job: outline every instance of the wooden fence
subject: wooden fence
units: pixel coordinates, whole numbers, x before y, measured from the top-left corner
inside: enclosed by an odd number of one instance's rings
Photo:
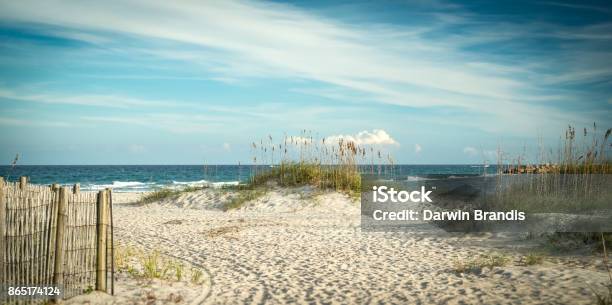
[[[9,296],[6,287],[54,287],[61,288],[62,298],[67,298],[95,290],[113,293],[114,287],[113,273],[114,271],[112,227],[112,192],[108,189],[97,192],[80,192],[78,184],[71,188],[61,187],[56,184],[50,186],[34,185],[28,184],[27,178],[23,177],[16,183],[6,182],[0,176],[0,286],[6,291],[0,291],[0,304],[3,298],[9,302],[24,300],[23,296]]]

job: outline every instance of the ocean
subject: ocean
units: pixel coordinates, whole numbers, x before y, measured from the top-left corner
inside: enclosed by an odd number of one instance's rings
[[[260,171],[269,169],[270,166],[233,165],[88,165],[19,165],[15,166],[0,166],[0,173],[7,181],[17,181],[20,176],[28,176],[33,184],[47,184],[58,183],[64,185],[71,185],[79,182],[82,190],[89,191],[111,188],[117,192],[142,192],[162,188],[178,188],[186,186],[220,186],[226,184],[236,184],[247,181],[255,170]],[[393,171],[395,179],[407,181],[414,181],[488,175],[496,173],[495,165],[488,166],[478,165],[395,165]],[[388,165],[377,166],[363,165],[360,169],[366,173],[379,173],[379,167],[382,173],[390,171]]]

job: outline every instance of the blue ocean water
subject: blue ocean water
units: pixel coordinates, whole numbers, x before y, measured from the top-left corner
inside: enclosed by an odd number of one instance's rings
[[[169,187],[179,188],[187,185],[192,186],[207,185],[218,186],[224,184],[234,184],[247,181],[255,171],[262,171],[270,168],[269,166],[235,165],[84,165],[46,165],[36,166],[18,165],[14,167],[8,166],[0,166],[0,175],[10,181],[17,181],[20,176],[28,176],[33,184],[48,184],[57,183],[65,185],[80,183],[82,190],[97,190],[109,188],[119,192],[130,192],[147,191],[158,188]],[[395,165],[392,170],[389,166],[365,165],[360,168],[365,173],[386,173],[393,172],[394,179],[411,181],[485,175],[497,172],[494,164],[489,167],[479,165]]]

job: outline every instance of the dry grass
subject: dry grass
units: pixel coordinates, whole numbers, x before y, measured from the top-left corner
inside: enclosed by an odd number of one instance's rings
[[[540,254],[536,253],[530,253],[525,256],[521,258],[521,263],[526,266],[538,265],[543,263],[544,260],[544,256]]]
[[[236,209],[241,207],[246,203],[250,201],[254,200],[263,196],[267,193],[267,189],[263,187],[258,187],[254,189],[245,189],[239,190],[236,196],[232,197],[229,201],[225,202],[223,206],[223,210],[226,211],[233,209]]]
[[[201,284],[202,280],[203,273],[201,270],[194,268],[192,268],[191,271],[191,275],[190,282],[194,284]]]
[[[182,281],[185,276],[185,264],[181,261],[162,256],[158,251],[149,252],[145,252],[139,249],[121,244],[115,245],[115,254],[114,259],[117,272],[124,272],[135,278],[146,279],[158,279],[170,281]],[[191,268],[190,275],[193,276],[195,268]]]
[[[139,203],[141,203],[145,204],[159,201],[164,199],[171,198],[175,198],[179,196],[180,195],[180,191],[168,189],[160,189],[149,193],[144,194],[140,200],[139,199]]]
[[[252,179],[251,184],[258,186],[273,181],[281,186],[292,187],[306,185],[310,185],[315,186],[321,189],[332,189],[343,192],[350,193],[359,193],[361,188],[361,179],[360,174],[356,165],[353,166],[325,165],[313,163],[295,163],[290,162],[286,163],[282,163],[277,167],[271,168],[270,170],[256,174]]]
[[[185,193],[192,192],[204,189],[206,187],[196,187],[189,186],[179,189],[171,189],[167,188],[159,189],[149,193],[144,194],[140,199],[138,203],[145,204],[160,201],[166,199],[171,199],[176,198]]]
[[[608,157],[608,153],[612,147],[608,142],[612,133],[612,128],[607,129],[605,132],[599,132],[594,122],[592,129],[584,128],[577,135],[576,128],[570,125],[565,131],[565,136],[556,152],[551,149],[546,149],[541,143],[534,163],[528,160],[532,160],[524,152],[520,155],[508,158],[501,149],[498,149],[498,173],[537,173],[560,174],[608,174],[612,173],[612,163]]]
[[[612,129],[607,129],[605,133],[598,133],[595,123],[592,130],[583,129],[582,140],[577,139],[575,127],[569,126],[565,133],[565,140],[555,156],[551,149],[549,153],[541,146],[535,163],[525,162],[528,158],[523,154],[515,158],[507,159],[502,152],[498,150],[498,175],[496,199],[494,208],[501,210],[519,210],[531,213],[543,213],[554,212],[583,214],[590,211],[595,212],[611,208],[612,196],[612,189],[608,186],[611,182],[612,163],[608,157],[608,153],[610,149],[609,140]],[[503,174],[506,172],[515,173],[519,172],[524,174]],[[538,169],[539,171],[527,171],[527,169]]]
[[[502,254],[493,253],[486,255],[481,255],[475,258],[462,261],[456,261],[453,267],[453,271],[457,273],[481,273],[485,267],[491,269],[495,267],[505,266],[511,259]]]
[[[361,190],[361,171],[368,167],[364,165],[368,163],[370,172],[379,174],[393,172],[394,162],[390,155],[373,146],[358,145],[354,142],[343,139],[331,140],[327,138],[318,138],[311,132],[304,130],[299,136],[291,137],[284,137],[279,143],[275,143],[270,135],[267,139],[252,143],[251,148],[253,155],[253,174],[247,188],[253,188],[266,185],[272,181],[281,186],[294,186],[311,185],[323,189],[331,189],[351,194],[359,194]],[[262,169],[256,164],[270,165],[270,168]]]

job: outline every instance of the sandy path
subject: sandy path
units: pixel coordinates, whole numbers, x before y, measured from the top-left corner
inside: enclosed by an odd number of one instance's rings
[[[359,228],[359,210],[355,203],[340,194],[329,193],[313,197],[274,191],[239,211],[223,212],[216,208],[221,197],[211,195],[209,190],[173,201],[137,207],[117,204],[114,210],[117,240],[127,243],[138,244],[187,261],[210,272],[213,282],[203,303],[222,304],[338,303],[459,304],[592,304],[593,297],[590,287],[597,288],[607,280],[607,274],[592,267],[573,266],[550,262],[535,266],[519,266],[514,263],[478,274],[459,274],[454,271],[455,262],[496,250],[483,245],[519,245],[499,237],[474,239],[451,237],[445,234],[391,233],[362,233]]]

